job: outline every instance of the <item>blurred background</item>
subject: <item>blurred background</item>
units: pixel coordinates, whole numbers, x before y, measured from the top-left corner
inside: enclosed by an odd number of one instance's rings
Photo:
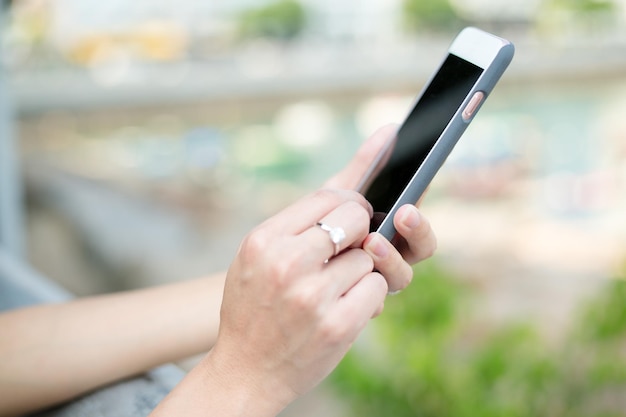
[[[400,121],[459,29],[472,24],[512,40],[517,56],[434,182],[422,208],[439,238],[439,251],[432,260],[416,268],[416,280],[410,291],[387,302],[390,313],[374,323],[330,382],[295,405],[298,415],[366,415],[472,415],[595,415],[626,415],[626,377],[625,362],[626,297],[606,300],[622,292],[626,246],[626,1],[622,0],[421,0],[314,1],[310,0],[133,0],[19,0],[5,3],[1,37],[4,90],[12,106],[25,199],[26,254],[35,267],[76,294],[85,295],[154,285],[202,275],[227,268],[241,238],[255,225],[320,184],[348,161],[361,142],[379,126]],[[610,336],[584,336],[608,326]],[[565,346],[585,346],[568,357]]]

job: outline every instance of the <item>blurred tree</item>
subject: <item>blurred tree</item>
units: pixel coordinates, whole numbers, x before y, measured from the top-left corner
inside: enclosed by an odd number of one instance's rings
[[[510,323],[499,326],[473,322],[471,308],[476,302],[472,289],[446,273],[432,260],[418,266],[413,284],[401,294],[387,300],[384,314],[372,323],[367,344],[358,343],[333,374],[331,380],[343,398],[349,401],[354,416],[435,417],[497,417],[501,416],[528,417],[547,415],[553,417],[626,416],[626,288],[626,270],[618,278],[607,281],[609,285],[575,314],[571,329],[563,329],[558,342],[545,340],[530,323]]]
[[[607,33],[611,33],[611,29],[618,28],[621,24],[618,14],[619,9],[615,0],[544,0],[537,18],[537,26],[540,32],[546,34],[557,37],[566,37],[579,34],[586,36],[597,36]]]
[[[423,29],[430,30],[444,30],[455,29],[461,26],[462,21],[451,4],[449,0],[403,0],[403,14],[406,25],[411,30],[419,30]]]
[[[553,6],[561,9],[584,13],[589,12],[612,12],[616,10],[616,3],[612,0],[550,0],[549,2]]]
[[[292,39],[299,35],[304,27],[306,22],[306,16],[305,11],[301,4],[295,0],[279,0],[275,2],[262,7],[248,10],[241,15],[239,21],[239,29],[240,35],[244,38],[258,38],[256,37],[279,39]]]

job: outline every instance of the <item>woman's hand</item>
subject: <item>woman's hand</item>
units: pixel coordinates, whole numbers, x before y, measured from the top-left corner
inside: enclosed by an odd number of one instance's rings
[[[304,198],[256,228],[244,240],[227,276],[218,340],[210,356],[213,371],[223,378],[236,381],[241,386],[246,386],[283,406],[316,385],[334,369],[371,317],[379,311],[388,290],[387,283],[380,273],[373,272],[374,262],[362,245],[368,234],[372,208],[361,195],[353,191],[324,189]],[[328,232],[317,226],[317,222],[344,229],[346,237],[339,245],[338,254]]]

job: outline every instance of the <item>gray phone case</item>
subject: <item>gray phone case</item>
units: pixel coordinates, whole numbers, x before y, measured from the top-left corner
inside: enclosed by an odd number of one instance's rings
[[[395,236],[396,230],[393,224],[393,218],[400,207],[405,204],[415,204],[421,197],[471,121],[491,92],[513,58],[514,52],[514,45],[504,40],[503,44],[489,66],[485,68],[483,72],[465,98],[463,102],[427,156],[385,218],[376,230],[390,240]],[[484,92],[484,97],[474,112],[472,118],[466,121],[462,118],[462,113],[474,95],[478,91]],[[424,92],[443,64],[443,60],[417,97],[416,104],[420,100]]]

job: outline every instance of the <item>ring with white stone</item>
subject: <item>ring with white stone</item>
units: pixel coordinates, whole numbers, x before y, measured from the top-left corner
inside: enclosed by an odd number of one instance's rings
[[[340,247],[341,242],[346,238],[346,234],[343,228],[339,227],[331,227],[321,222],[317,222],[316,225],[320,227],[320,228],[328,233],[331,241],[334,245],[334,257],[339,253]]]

